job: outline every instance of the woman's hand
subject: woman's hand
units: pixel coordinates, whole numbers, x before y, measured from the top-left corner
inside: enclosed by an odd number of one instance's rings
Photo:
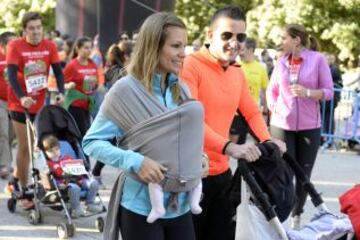
[[[248,161],[249,162],[253,162],[257,160],[261,156],[261,152],[257,146],[255,144],[251,143],[247,143],[239,145],[240,144],[231,143],[226,147],[225,152],[226,154],[236,159],[244,159]]]
[[[299,84],[294,84],[290,86],[290,92],[296,97],[306,97],[306,91],[308,90],[301,85]]]
[[[296,97],[306,97],[306,87],[305,89],[302,85],[298,84],[294,84],[290,86],[290,92]]]
[[[142,164],[140,171],[138,173],[139,178],[143,181],[147,183],[158,183],[164,179],[164,175],[163,172],[167,171],[167,168],[166,168],[160,164],[153,160],[147,157],[145,157]]]

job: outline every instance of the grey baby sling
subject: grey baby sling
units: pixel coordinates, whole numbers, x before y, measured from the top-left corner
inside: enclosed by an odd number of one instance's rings
[[[185,101],[176,108],[171,110],[162,105],[156,97],[148,93],[144,87],[139,81],[128,75],[115,84],[106,96],[101,108],[102,113],[112,121],[120,128],[124,130],[125,134],[118,140],[119,147],[123,149],[129,149],[142,154],[164,165],[169,170],[164,173],[165,178],[160,184],[165,192],[182,192],[189,191],[199,184],[201,180],[202,168],[202,159],[204,132],[204,112],[201,103],[197,101]],[[103,239],[117,239],[118,235],[118,229],[110,223],[117,225],[118,218],[113,214],[117,215],[117,210],[111,209],[113,216],[109,216],[110,212],[110,208],[116,208],[121,198],[121,190],[124,179],[124,172],[119,177],[115,185],[113,190]],[[181,99],[185,100],[189,98],[184,86],[180,82],[181,90]],[[135,173],[126,173],[136,178],[141,181]]]

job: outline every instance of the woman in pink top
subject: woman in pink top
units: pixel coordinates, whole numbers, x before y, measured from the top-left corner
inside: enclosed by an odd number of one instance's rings
[[[283,34],[282,47],[284,54],[276,64],[269,83],[266,94],[268,106],[272,113],[271,122],[271,135],[286,142],[288,151],[303,168],[306,174],[310,177],[320,143],[320,130],[321,120],[319,106],[319,100],[325,99],[330,100],[333,96],[332,79],[329,67],[324,56],[318,52],[307,49],[309,42],[315,40],[309,37],[304,27],[297,24],[288,24]],[[300,228],[300,215],[302,214],[307,195],[300,184],[296,184],[296,191],[297,199],[292,213],[293,219],[292,228]]]

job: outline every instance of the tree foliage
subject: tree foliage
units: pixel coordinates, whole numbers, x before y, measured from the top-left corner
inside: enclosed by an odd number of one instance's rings
[[[55,29],[55,12],[56,0],[23,0],[19,1],[9,0],[0,0],[0,16],[3,16],[0,20],[0,33],[5,31],[9,31],[20,32],[21,30],[21,21],[23,14],[29,11],[36,11],[42,14],[43,20],[43,24],[47,30]]]
[[[359,19],[360,13],[360,0],[232,0],[178,0],[176,6],[176,12],[187,24],[189,31],[189,41],[203,35],[210,18],[217,8],[229,4],[240,6],[247,14],[247,34],[258,41],[260,47],[267,47],[274,48],[279,44],[281,32],[287,23],[299,23],[304,25],[310,34],[314,36],[319,40],[322,50],[337,54],[341,60],[354,60],[358,58],[360,47],[360,23]]]
[[[210,19],[217,9],[230,4],[240,6],[245,12],[251,9],[256,6],[259,1],[254,0],[250,1],[244,0],[177,0],[176,3],[175,12],[186,24],[188,29],[189,35],[189,42],[199,38],[203,40],[205,36],[205,33],[209,24]]]

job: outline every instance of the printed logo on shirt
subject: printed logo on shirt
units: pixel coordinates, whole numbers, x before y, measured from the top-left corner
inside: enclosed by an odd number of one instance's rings
[[[291,85],[294,84],[296,84],[298,82],[298,78],[300,69],[300,64],[293,64],[289,66],[291,67],[290,68],[289,81]]]
[[[45,56],[47,56],[51,53],[47,50],[43,50],[45,51],[35,51],[27,52],[23,52],[20,54],[24,57],[33,58],[41,58]]]
[[[26,63],[24,69],[24,74],[27,92],[33,95],[37,95],[37,92],[43,89],[47,88],[47,70],[46,63],[43,61],[39,59],[34,61],[31,60]]]
[[[97,87],[97,80],[96,76],[86,75],[84,76],[83,87],[83,91],[88,95],[93,94]]]

